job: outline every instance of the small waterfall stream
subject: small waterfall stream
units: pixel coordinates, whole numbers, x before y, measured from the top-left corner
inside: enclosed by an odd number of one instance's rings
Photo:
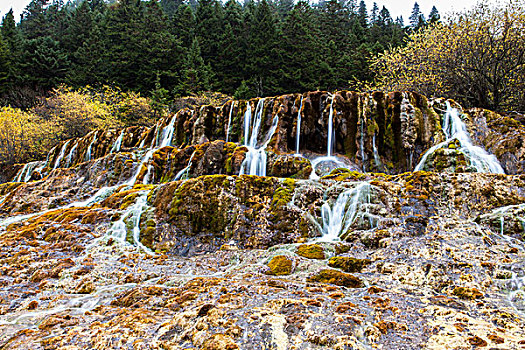
[[[89,145],[86,153],[85,160],[85,161],[89,161],[92,160],[92,148],[96,141],[97,141],[97,137],[98,131],[99,130],[95,131],[93,139]]]
[[[332,98],[330,106],[329,115],[328,125],[327,144],[327,156],[330,157],[332,156],[333,146],[334,133],[333,126],[333,104],[335,96],[335,94],[330,95]]]
[[[32,175],[35,170],[41,167],[44,162],[42,161],[33,161],[35,162],[26,163],[23,168],[21,168],[15,176],[13,182],[26,182],[30,181]]]
[[[262,122],[262,118],[265,98],[259,100],[256,109],[254,118],[252,122],[251,108],[248,107],[245,114],[244,137],[244,146],[248,148],[248,151],[240,169],[240,175],[249,175],[266,176],[266,166],[267,160],[266,149],[278,126],[279,119],[277,113],[273,118],[271,127],[265,138],[260,143],[258,137]]]
[[[60,165],[61,162],[64,157],[65,153],[65,151],[67,147],[71,141],[71,139],[67,141],[66,141],[61,148],[59,155],[56,160],[54,165],[53,170],[54,170],[61,166]]]
[[[119,136],[116,140],[110,152],[111,153],[117,152],[116,153],[120,152],[121,146],[123,141],[124,133],[125,130],[122,130]]]
[[[229,116],[228,121],[226,133],[226,142],[229,142],[229,135],[231,131],[231,123],[233,111],[235,105],[235,101],[232,101],[231,105],[230,106]]]
[[[185,176],[187,179],[187,176],[191,168],[192,163],[194,156],[196,152],[193,152],[189,160],[189,162],[187,166],[177,173],[173,180],[173,181],[177,181],[183,179]]]
[[[296,150],[295,155],[301,156],[300,151],[299,149],[300,145],[301,123],[301,115],[303,103],[303,96],[301,96],[300,106],[298,112],[296,130],[297,128],[296,135]],[[294,104],[295,106],[295,101]]]
[[[483,148],[473,145],[465,123],[460,119],[460,112],[458,109],[451,107],[450,101],[446,101],[447,108],[444,117],[443,125],[442,129],[446,137],[446,140],[432,147],[424,153],[420,161],[415,168],[414,171],[419,171],[423,169],[429,156],[436,150],[449,144],[452,140],[457,139],[461,146],[460,151],[464,153],[470,160],[471,164],[476,170],[478,172],[504,174],[504,171],[500,164],[495,156],[488,153]]]
[[[68,152],[67,163],[67,167],[69,167],[71,165],[72,161],[72,159],[76,150],[78,146],[78,140],[71,149],[69,153]]]
[[[366,217],[370,222],[370,227],[376,227],[376,220],[373,216],[368,213],[368,206],[371,202],[371,196],[372,186],[367,182],[362,182],[353,188],[343,190],[338,196],[335,202],[331,204],[327,201],[321,206],[322,224],[319,228],[322,234],[318,241],[330,242],[340,240],[341,235],[345,235],[350,228],[358,219]]]

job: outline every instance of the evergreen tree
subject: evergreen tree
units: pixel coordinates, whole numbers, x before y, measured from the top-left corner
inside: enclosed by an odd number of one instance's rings
[[[279,33],[274,15],[267,0],[263,0],[253,6],[249,6],[250,20],[248,31],[246,69],[249,85],[257,96],[263,96],[280,92],[278,84],[280,75],[281,60],[279,48]]]
[[[175,88],[174,93],[179,96],[183,96],[202,91],[209,90],[210,86],[210,81],[212,77],[211,69],[209,65],[205,65],[204,61],[202,57],[198,38],[194,38],[194,39],[186,57],[184,64],[183,72],[181,81]]]
[[[322,47],[319,40],[320,36],[320,31],[313,10],[306,1],[299,1],[290,14],[284,25],[283,30],[282,50],[283,54],[283,81],[280,87],[287,91],[302,91],[313,90],[319,86],[318,68],[322,57]]]
[[[231,94],[239,87],[243,80],[243,73],[246,54],[246,44],[244,40],[244,25],[242,15],[242,9],[239,3],[235,0],[229,0],[225,6],[225,23],[224,34],[219,51],[219,55],[217,60],[216,69],[217,74],[220,74],[218,79],[219,85],[222,91]]]
[[[64,81],[69,64],[67,55],[60,46],[59,42],[55,41],[49,36],[44,36],[25,41],[21,65],[24,82],[34,89],[42,89],[45,91],[49,90]]]
[[[436,7],[434,6],[433,6],[430,13],[428,19],[429,17],[429,22],[432,23],[438,22],[440,19],[440,15]]]
[[[417,25],[420,25],[423,14],[421,13],[419,5],[417,2],[415,2],[410,16],[409,18],[409,22],[412,28],[415,28],[419,26]]]
[[[379,10],[378,6],[376,2],[374,2],[371,10],[370,17],[370,22],[372,25],[376,23],[378,20],[379,13],[378,15]]]
[[[21,82],[20,63],[23,45],[23,39],[19,30],[17,27],[14,19],[13,10],[11,9],[4,17],[1,24],[0,31],[7,46],[7,50],[9,54],[7,58],[9,62],[8,65],[8,80],[10,86]]]
[[[184,0],[160,0],[160,4],[164,12],[167,16],[171,18],[176,14],[179,7],[184,4]]]
[[[9,85],[9,73],[11,70],[10,66],[11,60],[9,59],[10,55],[8,44],[4,40],[2,35],[0,32],[0,95],[8,91]]]
[[[216,0],[199,0],[199,1],[195,15],[196,21],[196,34],[201,50],[203,59],[206,64],[210,64],[212,68],[216,69],[218,62],[217,58],[219,53],[222,38],[224,35],[224,13],[221,3]]]
[[[187,4],[183,4],[178,7],[175,15],[173,18],[173,34],[180,40],[183,47],[188,48],[190,47],[195,37],[195,16],[191,7]]]
[[[20,27],[26,39],[32,39],[44,36],[49,35],[50,29],[50,23],[46,19],[46,7],[50,0],[32,0],[27,6],[22,14],[22,18],[20,23]]]
[[[368,26],[368,17],[367,13],[368,13],[366,6],[366,4],[364,0],[361,0],[359,4],[359,7],[357,15],[360,23],[363,28],[367,28]]]

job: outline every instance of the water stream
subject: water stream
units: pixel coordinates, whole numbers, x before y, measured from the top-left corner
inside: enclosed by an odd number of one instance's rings
[[[298,112],[297,120],[296,133],[296,150],[295,155],[300,156],[300,149],[299,151],[300,144],[301,124],[301,119],[302,119],[301,115],[303,103],[303,96],[301,96],[300,106]]]
[[[71,139],[67,141],[66,141],[61,148],[59,155],[56,160],[54,165],[53,170],[57,169],[59,167],[61,162],[64,157],[66,148],[71,141]]]
[[[445,147],[453,140],[457,139],[462,147],[458,150],[465,154],[469,159],[471,164],[476,170],[476,172],[505,174],[503,169],[495,156],[488,153],[483,148],[473,145],[465,123],[461,119],[459,110],[452,107],[448,100],[446,103],[447,108],[444,117],[443,125],[442,129],[446,137],[446,140],[432,147],[424,153],[420,161],[413,171],[418,171],[423,170],[429,155],[433,154],[435,150]]]
[[[125,130],[122,130],[119,136],[116,140],[110,152],[111,153],[116,153],[120,152],[121,147],[123,140]],[[143,141],[144,143],[144,140]]]
[[[274,134],[277,128],[279,120],[277,113],[273,118],[271,127],[265,138],[260,141],[258,140],[260,128],[261,128],[264,105],[264,98],[259,100],[256,109],[254,118],[252,122],[251,108],[247,108],[245,115],[244,136],[244,146],[248,148],[248,151],[242,164],[239,175],[249,175],[266,176],[267,155],[265,150]]]
[[[235,101],[232,101],[230,108],[228,122],[226,133],[226,142],[229,142],[229,136],[231,127],[231,123],[233,111],[235,105]]]
[[[95,131],[94,136],[91,142],[88,147],[87,151],[86,152],[85,161],[89,161],[92,160],[92,148],[93,146],[97,140],[97,137],[98,131],[99,130]]]

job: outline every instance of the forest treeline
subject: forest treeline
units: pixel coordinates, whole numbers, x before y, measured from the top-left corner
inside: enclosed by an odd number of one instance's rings
[[[204,91],[218,91],[241,98],[320,89],[331,90],[355,87],[371,79],[370,58],[387,49],[404,45],[406,34],[426,25],[425,17],[415,2],[407,27],[401,18],[393,19],[385,7],[380,9],[376,3],[368,10],[364,1],[352,0],[326,0],[314,5],[304,1],[284,0],[237,1],[199,0],[184,1],[180,0],[123,0],[111,2],[99,0],[62,1],[32,0],[18,22],[11,11],[3,17],[0,34],[0,87],[1,103],[28,109],[34,95],[41,95],[64,83],[75,88],[111,84],[123,90],[130,90],[161,99]],[[434,7],[427,22],[436,22],[440,15]]]

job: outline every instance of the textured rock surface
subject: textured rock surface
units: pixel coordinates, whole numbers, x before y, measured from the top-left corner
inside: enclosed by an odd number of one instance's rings
[[[485,111],[471,111],[466,121],[476,143],[483,144],[501,158],[506,170],[517,175],[472,174],[452,144],[428,161],[437,172],[407,172],[428,147],[444,140],[437,113],[443,106],[412,93],[366,94],[339,92],[334,95],[335,150],[353,170],[331,166],[319,180],[307,180],[313,168],[307,158],[294,156],[297,108],[303,96],[302,153],[325,153],[330,98],[324,91],[265,99],[262,134],[268,131],[275,112],[281,117],[267,153],[267,177],[237,175],[248,149],[239,145],[246,102],[254,111],[257,100],[228,102],[221,107],[203,106],[196,111],[184,110],[152,127],[100,132],[69,143],[62,154],[71,154],[71,162],[52,170],[63,144],[53,151],[40,181],[0,183],[0,349],[444,349],[522,349],[525,345],[525,175],[521,175],[521,146],[505,128],[506,120]],[[335,206],[343,193],[351,194],[343,207],[347,224],[339,233],[340,240],[325,242],[322,237],[329,216],[336,217]],[[160,147],[171,124],[174,131],[171,145]],[[232,107],[232,127],[225,143],[227,118]],[[120,150],[113,149],[120,134],[123,142]],[[378,151],[379,163],[374,156],[374,142]],[[382,173],[361,173],[362,168]],[[91,143],[92,158],[85,157]],[[511,130],[522,127],[509,123]]]

